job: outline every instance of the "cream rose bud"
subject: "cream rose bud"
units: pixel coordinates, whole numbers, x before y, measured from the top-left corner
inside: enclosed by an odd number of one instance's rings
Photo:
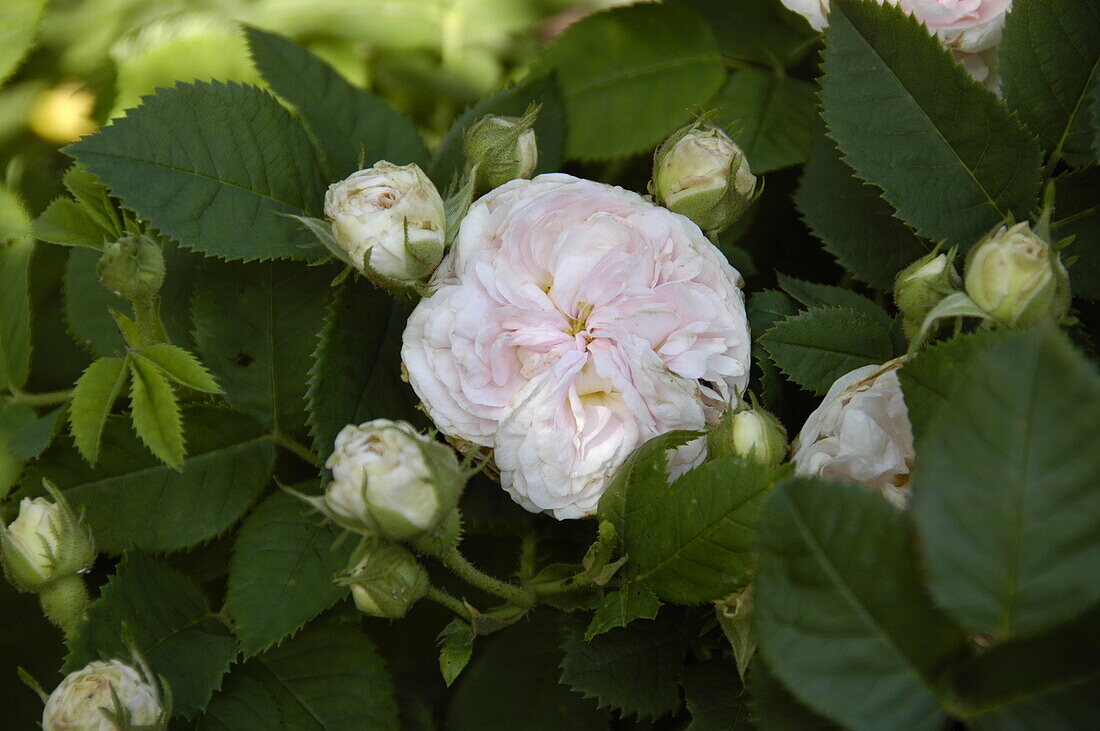
[[[933,252],[919,259],[901,271],[895,279],[894,294],[895,303],[902,315],[903,326],[907,335],[911,338],[918,333],[925,317],[943,298],[961,289],[962,281],[954,265],[954,252],[946,253]]]
[[[464,142],[464,150],[468,163],[476,166],[476,188],[481,191],[491,190],[513,179],[531,177],[536,168],[538,160],[537,142],[533,126],[534,116],[521,118],[492,115],[483,118],[473,125],[467,133]]]
[[[358,610],[368,615],[382,618],[397,619],[404,617],[410,607],[427,593],[429,576],[410,551],[397,544],[383,544],[368,540],[353,555],[347,576],[338,581],[350,586],[354,602]]]
[[[870,365],[856,369],[838,379],[829,390],[819,407],[808,418],[792,447],[797,474],[818,476],[824,479],[858,483],[876,489],[893,505],[904,509],[909,499],[908,484],[914,457],[913,434],[896,370],[901,361],[892,361],[882,366]]]
[[[356,532],[379,535],[395,540],[412,539],[432,529],[453,510],[457,502],[463,478],[457,459],[451,449],[419,433],[409,423],[378,419],[358,426],[348,425],[337,435],[334,451],[326,463],[334,476],[318,506],[339,524]]]
[[[786,430],[778,419],[768,411],[756,406],[728,412],[708,435],[708,452],[713,457],[728,455],[755,460],[764,465],[775,466],[781,464],[788,452],[788,444]]]
[[[1066,314],[1070,301],[1068,276],[1058,254],[1045,240],[1034,233],[1025,221],[1010,228],[1002,226],[977,244],[970,252],[965,269],[965,285],[967,293],[976,304],[998,320],[1009,325],[1028,325],[1047,319],[1058,320]]]
[[[42,722],[43,731],[116,731],[120,729],[146,729],[157,731],[167,728],[168,714],[161,701],[158,689],[133,667],[116,660],[106,662],[92,662],[82,669],[69,674],[50,695],[45,706]]]
[[[443,255],[446,219],[443,201],[434,185],[416,164],[398,166],[381,160],[371,168],[359,171],[344,180],[330,185],[325,197],[325,215],[331,221],[333,237],[356,269],[383,284],[404,285],[423,279],[435,269]]]
[[[38,590],[54,581],[74,574],[90,565],[95,559],[94,542],[90,533],[57,493],[57,503],[44,498],[25,498],[21,501],[19,514],[13,522],[0,532],[0,542],[4,567],[9,578],[19,588],[27,591]]]
[[[752,175],[746,156],[727,134],[715,125],[701,120],[674,133],[659,147],[654,156],[653,193],[666,208],[686,216],[706,231],[723,230],[741,217],[756,198],[756,178]]]

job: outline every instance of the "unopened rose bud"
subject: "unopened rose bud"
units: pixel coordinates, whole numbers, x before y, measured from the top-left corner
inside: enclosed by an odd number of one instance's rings
[[[82,669],[69,674],[56,688],[46,702],[42,722],[43,731],[116,731],[120,729],[146,729],[150,731],[161,731],[167,728],[169,713],[163,705],[155,682],[131,666],[117,660],[106,662],[92,662]]]
[[[313,500],[314,504],[340,525],[352,531],[398,540],[411,540],[433,530],[455,509],[465,476],[452,449],[419,433],[408,423],[378,419],[358,426],[348,425],[337,435],[334,451],[325,464],[334,474],[323,498]]]
[[[95,561],[94,541],[90,532],[79,520],[59,494],[55,493],[57,503],[44,498],[25,498],[21,501],[19,514],[15,520],[0,532],[0,543],[4,568],[11,582],[24,591],[39,591],[46,585],[84,570]]]
[[[736,411],[729,411],[708,435],[708,451],[711,456],[734,456],[751,459],[768,466],[775,466],[780,464],[786,456],[788,449],[787,433],[780,421],[771,413],[757,406]]]
[[[370,616],[393,619],[403,618],[413,604],[426,594],[428,587],[428,575],[410,551],[399,545],[379,543],[373,540],[366,540],[353,556],[347,576],[338,581],[350,586],[354,602],[359,611]]]
[[[689,218],[705,231],[722,231],[741,217],[757,197],[757,181],[743,152],[725,132],[704,119],[675,132],[655,152],[651,191],[662,205]]]
[[[107,244],[96,268],[97,277],[107,289],[132,302],[147,302],[158,294],[165,277],[165,264],[160,245],[142,234],[130,234],[114,242]]]
[[[894,291],[895,302],[902,315],[903,328],[911,340],[917,334],[926,315],[945,297],[961,289],[962,281],[954,265],[954,251],[947,253],[932,253],[918,260],[901,271],[896,277]]]
[[[1026,221],[1009,228],[1000,227],[976,245],[968,257],[965,269],[965,286],[967,294],[976,304],[998,320],[1009,325],[1029,325],[1046,319],[1057,320],[1066,315],[1070,300],[1068,276],[1058,254],[1045,240],[1034,233]]]
[[[476,187],[478,191],[488,191],[516,178],[529,178],[535,171],[538,159],[536,137],[533,129],[534,113],[522,117],[486,116],[473,125],[466,134],[464,148],[466,158],[476,173]]]
[[[446,218],[443,201],[434,185],[416,164],[398,166],[381,160],[371,168],[359,171],[328,188],[325,199],[325,215],[331,222],[333,237],[351,265],[378,284],[386,286],[405,286],[424,279],[435,270],[443,256]]]

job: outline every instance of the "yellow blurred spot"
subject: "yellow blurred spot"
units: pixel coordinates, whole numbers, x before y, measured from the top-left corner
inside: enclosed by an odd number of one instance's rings
[[[90,134],[95,131],[96,125],[91,116],[94,108],[95,100],[94,94],[76,83],[65,83],[41,93],[35,101],[29,113],[27,122],[32,131],[45,140],[59,145],[68,143],[84,135]]]

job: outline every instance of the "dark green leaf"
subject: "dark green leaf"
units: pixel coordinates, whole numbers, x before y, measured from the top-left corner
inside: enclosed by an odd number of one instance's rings
[[[254,729],[268,731],[324,731],[369,729],[382,731],[399,728],[393,686],[385,664],[370,639],[353,625],[339,626],[314,625],[292,639],[238,666],[227,676],[220,692],[212,699],[200,725],[203,730]]]
[[[732,73],[724,86],[707,105],[720,110],[718,119],[723,126],[728,125],[732,136],[745,153],[753,173],[760,174],[805,162],[809,154],[816,107],[814,87],[807,82],[792,78],[782,73],[753,68],[747,68]]]
[[[156,674],[163,676],[170,686],[176,715],[190,717],[203,708],[227,671],[236,653],[232,635],[222,623],[215,619],[205,596],[190,579],[139,552],[126,555],[89,610],[87,621],[70,641],[64,672],[71,672],[94,660],[105,658],[129,659],[130,654],[125,642],[123,625],[131,635],[136,647]]]
[[[66,268],[64,284],[65,313],[69,329],[75,340],[97,356],[109,356],[122,353],[125,348],[125,342],[108,308],[125,314],[131,312],[131,307],[127,301],[110,291],[99,282],[95,269],[101,255],[93,251],[72,250]]]
[[[157,552],[178,550],[211,539],[229,528],[251,505],[270,478],[274,454],[273,446],[253,419],[220,407],[191,407],[184,412],[184,425],[189,438],[189,452],[179,472],[159,462],[141,445],[124,416],[108,418],[96,469],[90,468],[76,450],[64,441],[55,444],[40,459],[35,472],[56,482],[76,509],[82,510],[101,550],[117,554],[128,547]]]
[[[244,85],[200,82],[193,84],[180,83],[146,98],[141,106],[65,149],[109,187],[112,193],[162,232],[190,248],[227,259],[307,258],[312,237],[284,213],[311,217],[320,213],[325,186],[312,146],[304,130],[274,98],[259,88]]]
[[[1094,579],[1100,572],[1100,495],[1095,488],[1100,466],[1100,452],[1082,447],[1100,440],[1100,376],[1054,327],[1018,332],[987,347],[955,381],[949,397],[917,443],[920,467],[915,473],[914,508],[923,543],[933,596],[968,630],[1005,637],[1032,634],[1072,618],[1100,600],[1100,585]]]
[[[338,546],[334,545],[341,533],[302,501],[286,493],[277,493],[268,498],[255,509],[241,527],[229,568],[226,607],[234,622],[242,653],[246,658],[264,650],[296,631],[305,623],[347,594],[347,588],[335,585],[332,576],[347,566],[354,540],[345,540]]]
[[[601,707],[611,707],[627,715],[636,715],[639,719],[659,717],[676,709],[680,704],[678,681],[690,639],[681,627],[668,620],[648,621],[633,622],[630,626],[611,630],[586,643],[581,627],[574,627],[563,645],[562,682],[587,698],[595,698]]]
[[[184,460],[184,440],[179,403],[168,381],[159,369],[149,362],[136,357],[130,360],[132,421],[136,432],[143,442],[160,460],[172,467],[179,468]]]
[[[439,658],[440,672],[446,684],[449,688],[465,668],[472,657],[474,633],[470,624],[456,617],[440,633],[436,641],[440,645]]]
[[[774,675],[763,662],[758,659],[752,663],[748,677],[749,703],[754,726],[765,731],[835,731],[838,726],[808,708],[792,695],[788,689]]]
[[[884,328],[888,330],[893,327],[893,319],[882,307],[856,292],[839,286],[821,284],[801,280],[778,273],[778,282],[780,287],[793,298],[807,307],[837,307],[846,308],[869,316]]]
[[[777,322],[788,316],[797,314],[799,309],[790,296],[779,290],[774,289],[755,292],[751,294],[747,307],[750,329],[755,338],[759,338]]]
[[[769,66],[780,64],[788,65],[800,59],[813,47],[817,35],[803,20],[772,0],[739,0],[735,4],[724,0],[674,0],[679,4],[695,10],[710,26],[716,36],[723,55],[757,62]]]
[[[1064,156],[1070,161],[1082,164],[1096,159],[1092,147],[1095,130],[1088,105],[1089,92],[1100,78],[1100,9],[1094,0],[1031,0],[1014,6],[1007,16],[998,61],[1006,102],[1039,138],[1045,149]]]
[[[1092,299],[1100,299],[1100,201],[1096,193],[1100,186],[1100,167],[1095,166],[1087,169],[1066,174],[1055,178],[1056,196],[1056,208],[1052,228],[1055,242],[1072,236],[1073,240],[1062,254],[1063,258],[1077,256],[1077,260],[1069,269],[1072,295]]]
[[[288,39],[247,26],[245,31],[253,58],[261,74],[274,91],[294,106],[317,141],[326,160],[331,181],[339,180],[362,168],[372,166],[376,161],[384,160],[397,164],[416,163],[423,166],[427,163],[427,153],[412,122],[380,99],[353,86],[326,63]]]
[[[31,349],[29,286],[28,282],[30,258],[34,248],[34,242],[28,238],[18,238],[7,243],[0,241],[0,389],[19,389],[25,385],[29,376]]]
[[[87,368],[77,382],[73,391],[70,407],[70,423],[75,445],[87,461],[93,465],[97,462],[101,435],[115,402],[122,391],[129,374],[129,369],[125,360],[118,357],[105,357],[96,360]]]
[[[306,384],[310,355],[315,346],[315,336],[320,328],[332,273],[327,268],[311,268],[289,262],[272,262],[259,264],[207,264],[196,285],[193,315],[197,348],[204,363],[215,375],[228,403],[282,432],[291,433],[304,426]]]
[[[24,460],[37,458],[52,442],[55,436],[59,433],[66,422],[67,406],[63,405],[25,424],[13,433],[10,442],[10,447],[13,455]]]
[[[1039,152],[1035,143],[994,96],[969,77],[920,22],[899,8],[869,0],[839,0],[833,3],[827,32],[822,86],[823,116],[847,163],[864,179],[884,189],[884,197],[921,236],[933,240],[943,239],[964,249],[1011,213],[1019,219],[1028,217],[1039,188]]]
[[[772,359],[788,378],[803,387],[823,395],[837,378],[859,367],[884,362],[894,356],[894,348],[888,331],[868,315],[848,309],[829,307],[811,309],[777,323],[764,334],[761,340]]]
[[[24,462],[24,458],[15,453],[12,447],[12,440],[18,432],[36,420],[36,415],[33,408],[25,404],[11,403],[0,403],[0,501],[4,498],[12,487],[18,480],[22,472]]]
[[[958,651],[963,638],[933,606],[921,582],[914,532],[907,516],[896,511],[879,496],[859,486],[830,484],[818,480],[798,479],[776,488],[759,523],[759,573],[754,584],[755,624],[761,651],[769,667],[804,703],[850,727],[892,729],[937,729],[946,720],[936,696],[937,674],[945,661]]]
[[[619,590],[608,593],[597,608],[584,636],[586,643],[595,637],[616,628],[625,627],[638,619],[655,619],[662,603],[650,589],[639,583],[630,583]]]
[[[751,728],[747,702],[748,698],[742,685],[736,667],[730,662],[719,659],[713,659],[687,666],[684,670],[682,680],[686,705],[693,719],[686,731],[734,731]]]

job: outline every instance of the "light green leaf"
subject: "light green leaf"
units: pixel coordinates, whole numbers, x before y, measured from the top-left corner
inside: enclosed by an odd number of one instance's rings
[[[73,672],[89,662],[103,658],[118,658],[129,662],[130,653],[123,635],[123,624],[153,672],[163,677],[170,687],[176,715],[189,719],[205,706],[236,655],[233,637],[226,626],[216,619],[202,591],[189,578],[141,553],[128,553],[89,610],[86,622],[68,643],[69,652],[62,672]]]
[[[25,385],[29,376],[31,349],[29,282],[29,267],[34,244],[30,238],[19,238],[6,243],[0,241],[0,389],[18,389]]]
[[[922,237],[932,240],[944,239],[966,251],[979,237],[1011,213],[1021,220],[1029,215],[1039,189],[1039,152],[1035,143],[994,96],[971,78],[919,21],[900,8],[870,0],[838,0],[832,4],[823,65],[822,114],[845,159],[860,177],[880,187],[902,220],[913,226]]]
[[[184,458],[184,439],[180,407],[170,384],[160,370],[150,362],[139,358],[130,359],[132,420],[136,433],[155,455],[169,466],[180,468]]]
[[[769,667],[803,702],[848,727],[886,729],[937,729],[947,718],[937,699],[938,673],[964,642],[961,634],[934,608],[922,585],[914,533],[907,515],[896,512],[884,499],[860,486],[831,484],[809,479],[797,479],[775,489],[759,525],[759,572],[754,584],[755,626],[761,651]]]
[[[58,245],[90,249],[102,252],[103,244],[110,236],[87,210],[69,198],[62,197],[53,201],[33,223],[33,235],[37,239]]]
[[[280,492],[269,497],[255,509],[241,527],[230,564],[226,600],[227,609],[234,622],[242,653],[246,658],[255,655],[299,630],[302,625],[346,595],[348,590],[333,583],[333,575],[347,566],[354,540],[344,540],[339,546],[334,545],[341,532],[293,496]]]
[[[861,366],[880,363],[890,359],[895,354],[888,331],[868,315],[848,309],[829,307],[811,309],[777,323],[764,334],[761,341],[776,365],[795,383],[818,394],[824,394],[839,377]]]
[[[382,100],[353,86],[326,63],[288,39],[247,26],[245,31],[253,58],[261,74],[275,92],[294,106],[317,141],[327,163],[329,180],[337,181],[382,159],[397,164],[416,163],[425,167],[428,157],[414,124]]]
[[[77,163],[69,167],[62,177],[63,184],[75,200],[92,219],[97,222],[100,228],[109,235],[110,240],[116,239],[124,233],[124,225],[116,205],[110,198],[108,191],[84,165]]]
[[[450,687],[465,668],[471,659],[473,650],[474,632],[469,623],[455,617],[437,636],[437,643],[440,647],[439,656],[439,663],[440,671],[446,685]]]
[[[720,110],[718,118],[721,125],[728,126],[733,138],[744,151],[754,174],[760,174],[805,162],[809,154],[817,102],[814,87],[807,82],[792,78],[781,72],[747,68],[732,73],[725,85],[707,105]]]
[[[312,237],[284,214],[311,216],[320,214],[325,186],[313,148],[304,130],[274,98],[259,88],[244,85],[200,82],[162,89],[100,131],[69,146],[66,151],[88,167],[122,201],[161,232],[198,251],[228,259],[308,258]]]
[[[25,404],[1,403],[0,408],[0,500],[2,500],[17,481],[23,469],[24,459],[13,450],[12,443],[15,436],[28,425],[33,423],[37,418],[34,409]]]
[[[1055,328],[1043,328],[1017,332],[987,347],[954,382],[950,395],[916,444],[920,468],[915,472],[914,509],[924,547],[932,594],[966,629],[1003,638],[1033,634],[1070,619],[1100,600],[1100,587],[1094,579],[1100,572],[1100,495],[1095,488],[1100,466],[1100,452],[1082,447],[1100,439],[1100,376]]]
[[[839,307],[862,313],[870,317],[887,330],[893,328],[893,318],[880,306],[866,297],[843,287],[810,282],[794,278],[777,272],[779,286],[793,298],[807,307]]]
[[[680,704],[678,681],[690,639],[683,630],[683,625],[669,620],[647,621],[634,622],[630,626],[611,630],[586,643],[580,626],[573,628],[564,643],[561,681],[586,698],[593,698],[603,707],[611,707],[626,715],[635,715],[640,719],[657,718],[676,709]]]
[[[1095,130],[1088,101],[1090,89],[1095,88],[1100,78],[1100,7],[1092,0],[1031,0],[1013,7],[1006,17],[1003,39],[998,54],[998,65],[1006,102],[1039,138],[1044,148],[1078,165],[1096,160],[1092,145]]]
[[[720,659],[712,659],[690,665],[684,669],[682,680],[686,705],[693,719],[685,731],[740,731],[754,728],[749,720],[748,699],[735,667],[727,661]]]
[[[221,393],[217,383],[204,366],[191,354],[179,347],[167,344],[153,344],[133,353],[135,358],[147,361],[157,367],[167,377],[189,388],[206,393]]]
[[[123,416],[108,418],[96,468],[90,468],[78,452],[61,439],[43,455],[26,485],[34,486],[44,476],[59,486],[76,510],[82,510],[101,550],[116,554],[129,547],[155,552],[180,550],[214,538],[230,527],[252,504],[270,479],[275,449],[253,419],[223,408],[194,406],[184,410],[184,425],[189,438],[189,452],[179,472],[160,462],[144,448]]]
[[[258,418],[264,424],[289,434],[304,426],[306,379],[316,334],[321,326],[332,273],[330,269],[283,262],[255,264],[208,263],[202,270],[195,287],[193,317],[197,350],[203,361],[217,379],[229,404]]]
[[[314,625],[292,639],[234,668],[210,703],[199,727],[204,731],[250,729],[285,729],[289,731],[328,731],[336,729],[367,729],[385,731],[399,729],[393,685],[385,664],[368,637],[351,624],[336,626]]]
[[[639,583],[630,583],[617,590],[607,594],[596,609],[592,619],[584,635],[585,642],[589,642],[595,637],[616,628],[624,627],[638,619],[655,619],[662,604],[660,600],[650,589]]]
[[[96,266],[100,256],[97,252],[79,249],[70,252],[65,272],[64,290],[65,315],[69,331],[75,340],[97,356],[110,356],[124,352],[126,344],[109,309],[130,314],[132,309],[129,303],[103,286],[96,275]]]
[[[595,14],[571,26],[547,52],[542,64],[556,70],[564,101],[569,132],[565,151],[570,158],[607,159],[642,152],[657,145],[663,137],[688,120],[687,110],[705,105],[725,80],[726,73],[712,32],[694,12],[680,6],[645,3]]]
[[[47,4],[46,0],[6,0],[0,7],[0,84],[6,81],[17,68],[33,46],[43,12]]]
[[[928,252],[918,237],[896,217],[893,207],[881,197],[881,190],[859,179],[841,157],[835,143],[824,134],[824,126],[820,124],[813,137],[809,159],[794,199],[804,221],[838,263],[859,279],[881,289],[892,290],[897,272]]]
[[[126,359],[117,357],[104,357],[96,360],[87,368],[75,384],[70,405],[70,426],[76,447],[91,465],[95,465],[98,458],[100,438],[108,417],[129,376],[129,369]]]

